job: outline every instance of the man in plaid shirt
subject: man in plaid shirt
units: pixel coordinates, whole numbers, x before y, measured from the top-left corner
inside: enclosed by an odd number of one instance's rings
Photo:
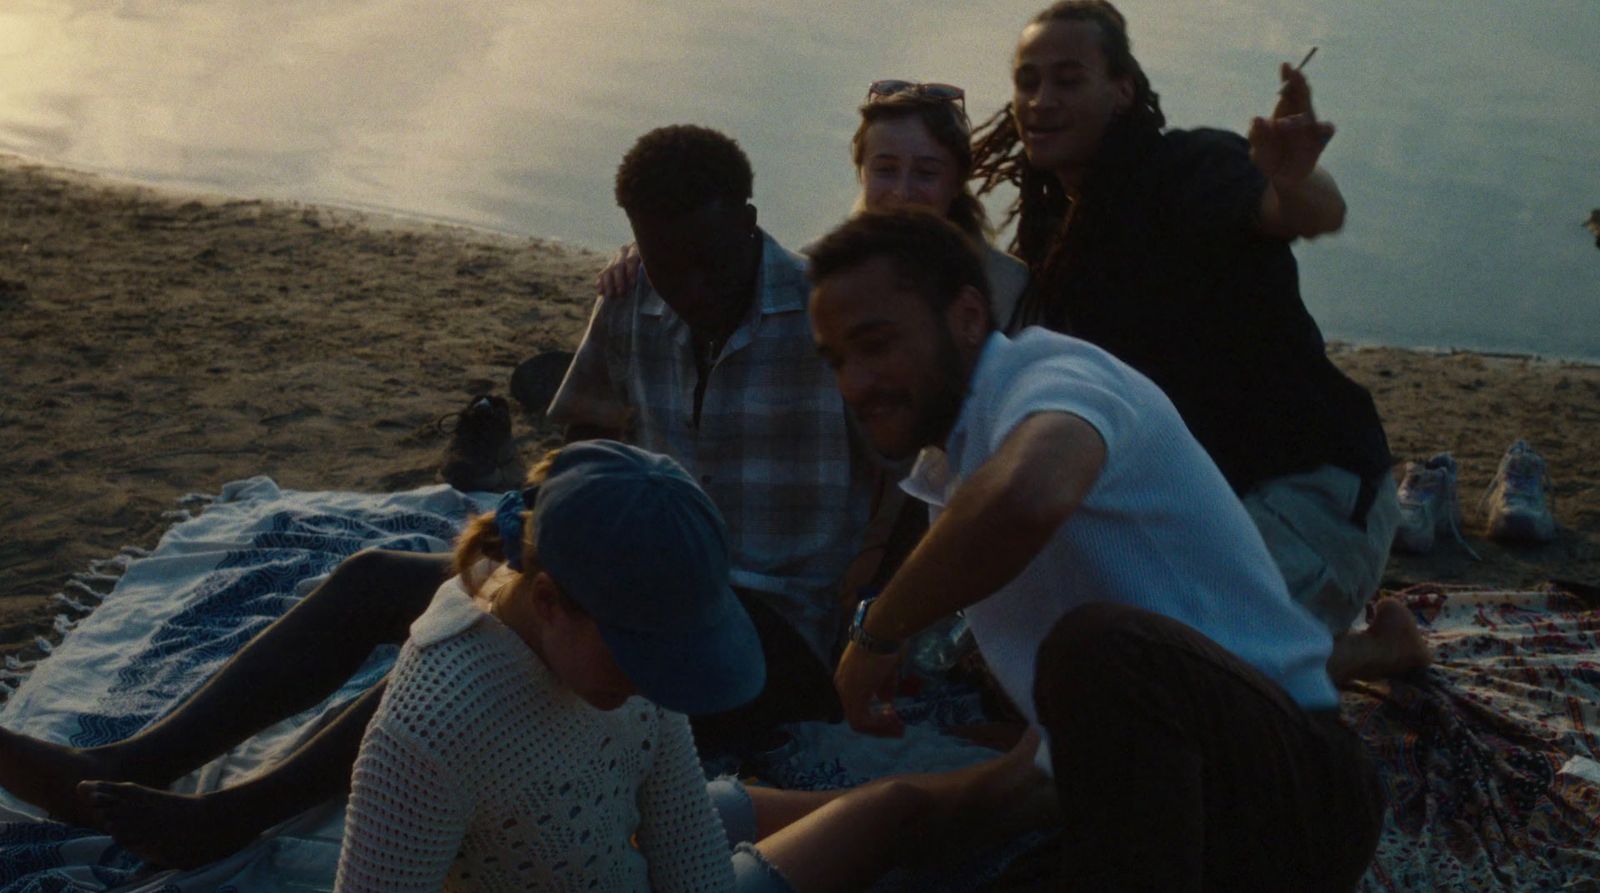
[[[547,417],[568,427],[568,440],[607,436],[672,456],[694,475],[728,520],[733,584],[760,631],[769,662],[767,691],[733,715],[697,720],[695,729],[704,749],[760,750],[770,740],[758,733],[786,720],[837,716],[830,676],[838,628],[837,583],[857,550],[867,519],[871,468],[828,369],[815,354],[806,309],[809,291],[804,262],[757,228],[749,162],[734,141],[715,131],[689,125],[650,131],[627,153],[616,177],[616,198],[628,216],[645,268],[632,289],[616,300],[598,298],[585,336]]]

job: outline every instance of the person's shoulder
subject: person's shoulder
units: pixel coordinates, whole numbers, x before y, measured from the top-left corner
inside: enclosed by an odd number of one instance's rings
[[[466,630],[485,616],[484,611],[468,592],[460,576],[453,576],[440,586],[426,609],[411,626],[408,644],[416,648],[421,649],[445,640]]]
[[[1011,374],[1026,374],[1035,370],[1048,368],[1052,369],[1077,368],[1115,370],[1126,365],[1105,350],[1080,338],[1039,327],[1030,327],[1017,334],[1005,349]]]
[[[1212,128],[1198,128],[1186,130],[1175,129],[1166,131],[1161,136],[1161,167],[1173,174],[1184,176],[1212,170],[1229,169],[1250,165],[1249,144],[1245,137],[1230,131]]]
[[[1003,331],[1007,329],[1017,302],[1028,284],[1030,272],[1026,263],[991,244],[984,243],[984,267],[990,290],[991,308],[996,326]]]
[[[762,262],[764,298],[769,312],[775,310],[803,310],[809,297],[810,287],[808,258],[786,248],[771,235],[762,230],[763,252]]]
[[[1249,142],[1242,134],[1219,128],[1203,128],[1183,129],[1173,128],[1162,133],[1161,141],[1165,151],[1174,155],[1202,155],[1210,153],[1248,153]]]
[[[986,271],[991,277],[1003,276],[1008,278],[1017,276],[1026,277],[1028,273],[1028,268],[1025,262],[992,244],[984,243],[983,248],[984,260]]]
[[[1043,393],[1070,394],[1088,390],[1116,394],[1129,404],[1140,404],[1161,393],[1159,388],[1138,370],[1099,346],[1079,338],[1038,327],[1030,327],[1017,334],[1002,350],[1001,361],[992,375],[1002,392],[1013,389],[1015,383],[1029,382],[1027,392],[1037,395]]]

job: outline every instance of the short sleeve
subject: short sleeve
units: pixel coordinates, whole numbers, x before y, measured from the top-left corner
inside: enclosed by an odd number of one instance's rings
[[[1095,429],[1105,443],[1108,454],[1116,452],[1118,445],[1131,435],[1136,419],[1134,408],[1125,399],[1103,384],[1087,382],[1074,368],[1076,360],[1061,357],[1035,363],[1026,373],[1013,378],[995,407],[991,441],[987,446],[990,453],[997,451],[1010,434],[1030,416],[1044,412],[1062,412],[1081,418]]]
[[[637,839],[648,864],[651,888],[659,893],[699,891],[732,891],[734,876],[726,834],[713,806],[685,716],[658,708],[658,753],[639,790],[640,825]]]
[[[563,426],[594,426],[605,430],[620,431],[626,427],[630,414],[617,385],[612,381],[607,360],[607,353],[613,307],[603,296],[597,296],[588,326],[566,374],[546,414],[548,421]]]
[[[411,739],[391,734],[379,722],[368,728],[353,772],[335,888],[336,893],[391,893],[409,891],[439,892],[460,848],[471,811],[462,782],[438,759]]]
[[[1199,129],[1168,133],[1162,191],[1171,198],[1169,206],[1175,225],[1181,234],[1212,242],[1216,248],[1254,238],[1259,231],[1261,202],[1267,183],[1266,177],[1250,158],[1248,141],[1240,135],[1221,130]]]

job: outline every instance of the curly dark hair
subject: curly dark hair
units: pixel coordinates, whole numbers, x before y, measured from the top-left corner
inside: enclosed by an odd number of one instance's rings
[[[719,199],[742,205],[752,197],[753,175],[748,158],[735,140],[715,130],[695,125],[672,125],[653,130],[640,137],[623,158],[615,177],[615,195],[618,205],[631,215],[636,213],[652,216],[675,216],[693,211]]]
[[[1028,162],[1016,127],[1012,104],[1008,104],[978,127],[974,135],[973,178],[980,183],[976,193],[984,196],[1005,182],[1017,187],[1019,195],[1008,210],[1001,228],[1017,221],[1017,229],[1010,250],[1037,272],[1044,266],[1067,211],[1068,202],[1062,187],[1052,174],[1033,168]],[[1118,141],[1133,133],[1156,133],[1166,126],[1159,98],[1133,54],[1125,18],[1109,0],[1061,0],[1037,14],[1029,24],[1056,22],[1088,22],[1098,25],[1099,44],[1113,78],[1129,77],[1135,87],[1131,108],[1115,117],[1107,133],[1107,141]]]
[[[899,280],[926,301],[935,313],[941,313],[955,301],[962,288],[970,285],[981,293],[989,306],[990,328],[995,325],[982,249],[978,242],[948,219],[923,208],[903,208],[890,211],[859,213],[818,241],[810,252],[810,279],[816,285],[880,257],[889,259]]]

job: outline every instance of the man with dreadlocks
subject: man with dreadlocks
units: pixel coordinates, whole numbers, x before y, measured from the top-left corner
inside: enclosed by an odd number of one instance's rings
[[[1029,264],[1032,279],[1009,328],[1041,325],[1097,343],[1161,386],[1248,508],[1295,597],[1339,637],[1328,667],[1335,680],[1386,675],[1424,665],[1432,658],[1409,613],[1398,602],[1383,601],[1365,633],[1346,634],[1379,584],[1399,513],[1386,438],[1370,395],[1329,362],[1321,333],[1302,302],[1291,241],[1340,229],[1346,208],[1335,181],[1317,163],[1334,127],[1315,118],[1305,76],[1284,64],[1282,93],[1271,119],[1255,118],[1248,138],[1218,130],[1167,130],[1157,95],[1131,52],[1125,19],[1106,0],[1065,0],[1042,11],[1023,31],[1013,63],[1014,101],[979,130],[975,169],[985,192],[1006,181],[1021,191],[1012,215],[1019,225],[1013,251]]]

